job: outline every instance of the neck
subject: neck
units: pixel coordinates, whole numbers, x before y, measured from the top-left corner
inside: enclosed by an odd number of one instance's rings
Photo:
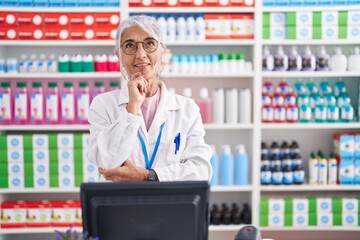
[[[159,88],[158,83],[157,81],[151,81],[151,85],[150,83],[149,88],[146,94],[145,93],[145,97],[151,97],[155,95],[158,89]]]

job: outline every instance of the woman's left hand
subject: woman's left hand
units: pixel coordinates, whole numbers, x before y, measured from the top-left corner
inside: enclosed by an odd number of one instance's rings
[[[145,169],[138,167],[130,160],[126,160],[121,166],[111,169],[105,170],[107,169],[98,168],[99,173],[103,175],[106,180],[114,182],[122,182],[141,181],[145,181],[147,178],[148,171]]]

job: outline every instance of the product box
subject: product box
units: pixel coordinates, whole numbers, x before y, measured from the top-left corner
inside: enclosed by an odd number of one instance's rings
[[[74,147],[74,135],[71,133],[60,133],[62,134],[57,134],[57,148],[70,148]]]
[[[74,175],[69,175],[65,174],[67,175],[59,175],[59,188],[74,188],[75,186],[75,182]]]
[[[0,209],[1,213],[0,224],[1,228],[20,228],[25,227],[26,221],[26,203],[23,201],[11,201],[7,202],[2,202],[1,205]]]
[[[322,11],[321,14],[321,19],[322,25],[324,25],[337,26],[339,21],[338,11]]]
[[[339,32],[337,31],[339,31],[338,26],[334,26],[324,25],[322,27],[322,39],[338,39]]]
[[[32,145],[33,149],[39,149],[37,148],[44,149],[48,149],[49,147],[48,141],[49,143],[48,135],[46,134],[33,134],[32,137]]]
[[[294,214],[297,213],[308,213],[309,211],[309,202],[307,198],[293,198],[292,201],[293,208],[293,212]]]
[[[16,28],[10,28],[10,29],[7,27],[0,26],[0,39],[3,40],[16,40],[17,38],[17,33],[15,29]]]
[[[333,213],[329,212],[317,212],[317,226],[332,226],[333,224]]]
[[[82,227],[82,212],[81,205],[80,201],[74,201],[75,215],[75,219],[74,226],[81,227]]]
[[[105,26],[112,26],[116,29],[120,22],[120,17],[119,13],[114,12],[112,13],[95,13],[94,16],[95,25],[98,27]]]
[[[360,10],[349,10],[347,13],[347,24],[350,25],[355,25],[359,26],[360,24]]]
[[[299,40],[311,40],[312,38],[312,34],[313,30],[311,25],[297,25],[296,30],[296,39]]]
[[[360,25],[349,25],[347,28],[347,39],[352,40],[354,40],[359,39],[360,41]]]
[[[34,174],[34,188],[37,189],[41,188],[42,189],[46,189],[50,187],[49,176],[49,174]]]
[[[14,174],[10,174],[8,178],[8,188],[11,189],[24,189],[24,175]]]
[[[34,28],[26,26],[18,26],[17,31],[18,39],[21,40],[42,40],[43,38],[43,32],[42,28]]]
[[[230,38],[231,32],[231,15],[229,14],[204,14],[204,16],[206,23],[206,39],[223,39]]]
[[[282,12],[271,12],[270,15],[270,26],[281,26],[285,27],[286,23],[286,13]]]
[[[253,14],[234,14],[232,15],[231,26],[231,38],[238,39],[253,39],[254,37],[254,18]]]
[[[269,214],[269,222],[268,226],[271,227],[281,227],[285,226],[284,219],[284,213],[277,213],[275,214]]]
[[[63,0],[63,6],[66,7],[76,7],[77,5],[77,0]]]
[[[49,201],[26,201],[27,209],[26,222],[26,226],[29,227],[49,227],[51,223],[51,205]]]
[[[293,222],[292,226],[297,227],[304,227],[309,226],[308,218],[309,219],[308,213],[293,213],[292,218],[293,216],[292,220]]]
[[[269,208],[269,214],[275,214],[282,213],[282,215],[285,211],[285,200],[283,199],[270,199],[268,200]]]
[[[90,139],[90,134],[86,133],[85,133],[81,135],[82,137],[82,147],[83,149],[87,149],[89,147]]]
[[[296,25],[312,25],[313,23],[313,13],[310,11],[300,11],[295,13],[296,15]]]
[[[9,162],[8,165],[8,174],[11,175],[15,175],[24,176],[24,164],[21,162]]]
[[[86,160],[83,164],[83,181],[86,182],[97,182],[98,178],[99,180],[99,175],[97,167],[93,164],[87,161]]]
[[[49,163],[34,163],[33,168],[33,170],[34,176],[39,175],[49,175]]]
[[[23,163],[24,161],[24,153],[22,149],[8,149],[7,152],[8,155],[7,156],[8,162],[9,164],[14,163]]]
[[[69,18],[67,13],[44,13],[43,16],[43,25],[46,29],[48,27],[57,28],[55,27],[60,28],[69,26]]]
[[[342,160],[348,160],[352,161],[354,160],[355,150],[355,139],[354,135],[350,134],[342,133],[334,133],[333,138],[334,148],[335,154],[340,156]]]
[[[47,149],[43,149],[39,148],[41,149],[33,149],[32,153],[33,155],[33,162],[34,164],[39,163],[43,164],[44,163],[49,163],[49,150]]]
[[[99,6],[106,6],[107,5],[106,0],[92,0],[92,4],[94,7]]]
[[[68,227],[73,224],[76,220],[76,206],[73,201],[67,200],[69,201],[55,201],[51,202],[52,215],[51,222],[51,226],[60,227]]]
[[[332,198],[317,198],[316,201],[316,205],[317,213],[331,213],[333,211],[332,204]]]
[[[336,213],[340,214],[349,213],[358,213],[359,211],[359,206],[360,202],[358,198],[346,198],[337,197],[333,198],[333,212]]]
[[[7,135],[1,135],[0,137],[7,140],[7,149],[12,149],[16,148],[17,149],[21,149],[21,151],[24,147],[23,139],[23,135],[14,135],[11,134]]]
[[[17,13],[7,12],[0,12],[0,26],[9,28],[12,27],[16,27],[17,25]]]
[[[32,28],[41,28],[43,23],[43,15],[42,13],[28,12],[18,12],[17,15],[17,23],[18,27],[27,27],[31,28],[29,30]]]
[[[273,40],[279,40],[286,39],[287,36],[286,31],[286,27],[284,26],[271,26],[269,30],[270,39]]]
[[[95,39],[102,40],[106,40],[115,39],[116,35],[116,28],[115,28],[111,26],[109,26],[107,27],[96,28],[95,31]]]
[[[56,27],[45,27],[44,38],[42,39],[47,40],[68,40],[70,35],[68,30],[66,29],[60,29]]]
[[[61,7],[63,5],[63,1],[61,0],[48,0],[48,6],[51,7]]]

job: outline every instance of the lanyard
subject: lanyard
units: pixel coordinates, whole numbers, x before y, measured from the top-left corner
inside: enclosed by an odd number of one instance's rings
[[[159,135],[158,135],[155,147],[152,155],[151,158],[150,162],[149,163],[149,159],[147,151],[144,140],[140,133],[140,131],[138,131],[138,136],[141,143],[141,145],[143,153],[145,159],[146,167],[148,170],[151,169],[153,163],[156,155],[157,153],[161,138],[162,134],[162,131],[164,127],[165,122],[161,125],[160,130]]]

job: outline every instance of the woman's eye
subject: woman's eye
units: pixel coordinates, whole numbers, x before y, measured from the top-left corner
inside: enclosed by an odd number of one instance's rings
[[[131,42],[129,42],[125,44],[125,48],[134,48],[135,46],[135,44]]]
[[[156,44],[155,45],[155,40],[147,40],[146,44],[149,46],[155,46]]]

